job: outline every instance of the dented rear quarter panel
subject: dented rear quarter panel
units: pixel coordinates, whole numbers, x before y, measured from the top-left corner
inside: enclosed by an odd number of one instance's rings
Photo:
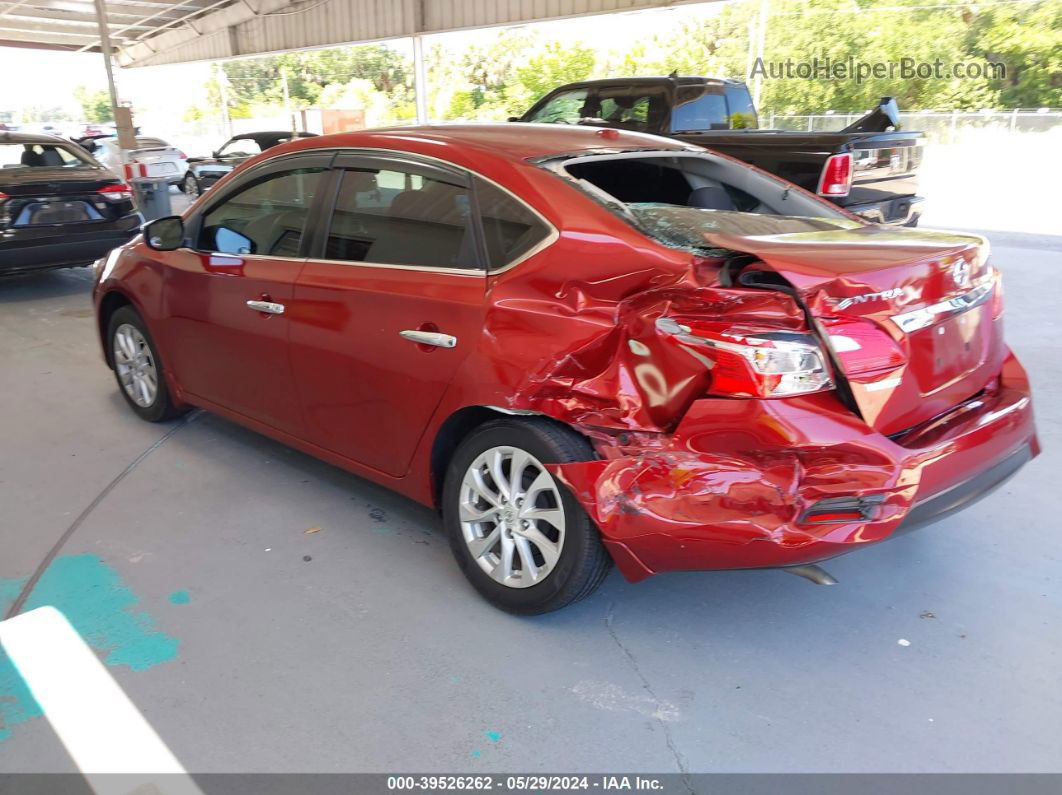
[[[662,338],[655,325],[656,318],[694,316],[753,322],[787,330],[808,331],[804,312],[789,295],[742,287],[720,288],[717,277],[721,260],[657,244],[555,176],[540,170],[525,175],[535,190],[525,196],[561,233],[553,245],[516,267],[488,278],[484,333],[440,407],[429,440],[445,418],[463,407],[479,405],[541,414],[567,424],[592,439],[599,460],[550,467],[598,524],[604,541],[625,576],[633,582],[660,571],[787,566],[819,561],[892,536],[914,503],[966,479],[1027,443],[1037,450],[1027,378],[1001,339],[976,377],[990,387],[982,402],[904,446],[869,424],[831,392],[781,399],[705,398],[705,363]],[[977,238],[871,229],[862,240],[826,234],[807,243],[713,237],[714,246],[755,255],[763,267],[784,272],[808,303],[828,315],[827,301],[897,284],[935,290],[942,259],[979,250]],[[799,521],[804,512],[819,500],[842,496],[881,497],[872,521],[814,525]],[[938,397],[934,416],[972,396],[960,389]],[[879,324],[897,306],[863,307]],[[913,423],[900,413],[890,419],[907,430]],[[998,411],[1003,420],[988,428],[983,420]]]

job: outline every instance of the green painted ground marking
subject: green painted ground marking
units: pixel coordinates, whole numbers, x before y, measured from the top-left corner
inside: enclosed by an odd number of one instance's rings
[[[24,606],[25,612],[48,604],[60,610],[89,645],[101,654],[103,661],[110,666],[125,666],[136,672],[176,659],[180,642],[158,629],[154,618],[139,606],[140,601],[124,583],[118,573],[95,555],[58,557],[46,570]],[[10,660],[0,650],[0,742],[11,736],[11,727],[43,713]],[[0,615],[5,614],[25,583],[25,579],[0,580]]]

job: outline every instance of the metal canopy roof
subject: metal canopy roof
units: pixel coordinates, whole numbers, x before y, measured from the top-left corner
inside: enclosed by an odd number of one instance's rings
[[[0,46],[9,46],[78,51],[100,51],[99,34],[94,0],[0,0]],[[112,45],[120,50],[163,32],[192,24],[194,19],[230,3],[234,0],[106,0],[105,6]]]
[[[654,8],[707,0],[105,0],[108,28],[120,66],[140,66],[219,59],[305,48],[375,41],[472,28],[514,24],[592,14]],[[0,0],[0,46],[21,46],[80,51],[100,51],[94,0]]]

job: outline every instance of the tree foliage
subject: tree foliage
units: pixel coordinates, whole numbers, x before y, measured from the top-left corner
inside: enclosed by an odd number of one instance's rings
[[[104,123],[114,121],[109,92],[105,90],[91,90],[84,86],[79,86],[74,91],[75,98],[82,107],[82,121],[94,123]]]
[[[874,106],[881,96],[895,96],[904,110],[1062,106],[1062,0],[1032,0],[1028,2],[952,0],[930,5],[923,0],[772,0],[764,41],[764,60],[771,62],[845,61],[850,57],[865,63],[972,63],[1003,62],[1006,76],[980,78],[868,76],[864,79],[763,79],[760,106],[763,111],[779,113],[860,112]],[[687,74],[748,79],[757,35],[760,0],[742,0],[727,4],[717,15],[686,20],[665,34],[613,43],[607,49],[588,37],[587,42],[562,43],[528,27],[503,29],[488,42],[457,48],[440,39],[427,52],[430,117],[443,119],[498,120],[526,111],[535,100],[558,85],[588,78],[642,75]],[[412,64],[407,56],[385,45],[368,45],[229,62],[222,66],[229,85],[230,114],[235,118],[256,113],[264,106],[278,107],[282,100],[282,71],[287,71],[291,107],[359,107],[365,110],[370,124],[413,118]]]
[[[343,86],[354,81],[369,80],[375,91],[388,95],[407,92],[411,77],[411,66],[408,59],[394,49],[381,45],[361,46],[291,53],[270,57],[225,62],[222,67],[227,84],[231,114],[238,119],[247,108],[259,105],[282,106],[286,74],[290,106],[294,109],[318,106],[323,92],[331,86]]]

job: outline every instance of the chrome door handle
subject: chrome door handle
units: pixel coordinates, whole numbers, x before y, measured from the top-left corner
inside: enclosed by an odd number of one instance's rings
[[[280,315],[284,313],[285,307],[283,304],[261,300],[248,300],[246,303],[247,307],[257,311],[269,314]]]
[[[402,338],[421,344],[445,348],[454,348],[457,343],[457,338],[453,336],[437,332],[431,332],[415,330],[404,330],[399,332]]]

